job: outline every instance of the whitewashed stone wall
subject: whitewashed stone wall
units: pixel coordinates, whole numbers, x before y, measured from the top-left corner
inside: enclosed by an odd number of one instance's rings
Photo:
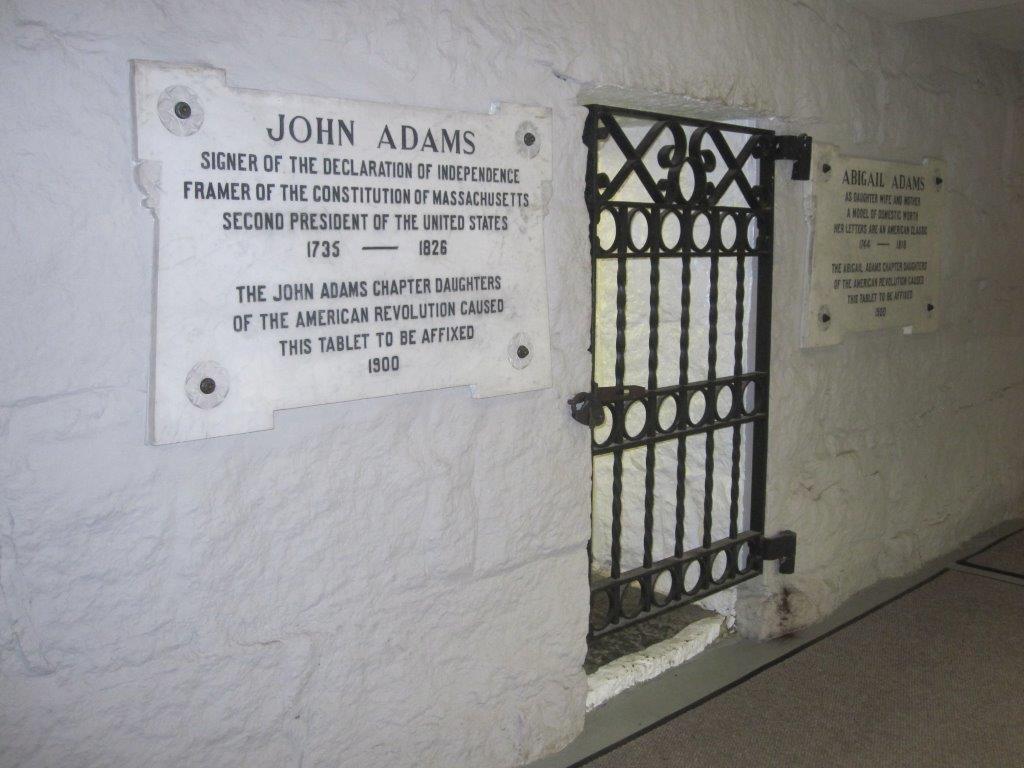
[[[747,633],[771,634],[812,620],[878,578],[902,573],[1020,509],[1024,414],[1022,259],[1021,59],[938,32],[908,33],[826,0],[652,0],[644,2],[210,2],[68,3],[8,0],[0,6],[0,106],[5,127],[0,166],[0,340],[0,766],[513,766],[567,743],[582,725],[590,495],[588,437],[567,415],[565,399],[588,384],[589,286],[579,95],[585,91],[651,108],[708,107],[714,114],[777,117],[777,127],[806,131],[851,153],[896,158],[944,157],[955,211],[938,334],[907,338],[885,333],[853,337],[837,348],[807,352],[797,348],[807,233],[802,185],[779,183],[769,507],[772,525],[800,532],[799,573],[783,582],[773,576],[740,594],[738,620]],[[554,195],[546,227],[554,386],[547,391],[480,402],[457,390],[283,412],[271,432],[156,448],[144,445],[154,227],[132,179],[128,60],[135,57],[207,63],[226,68],[233,85],[483,111],[492,99],[542,104],[554,109]]]

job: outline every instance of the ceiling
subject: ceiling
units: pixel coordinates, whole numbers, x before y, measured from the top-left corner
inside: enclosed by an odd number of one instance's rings
[[[900,23],[915,25],[940,24],[973,35],[991,44],[1012,50],[1024,52],[1024,0],[1009,2],[1005,0],[848,0],[874,15],[888,18]]]

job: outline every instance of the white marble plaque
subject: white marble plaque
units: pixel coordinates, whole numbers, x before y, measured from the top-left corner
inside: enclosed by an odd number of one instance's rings
[[[223,70],[140,61],[132,63],[139,183],[157,220],[155,311],[151,404],[151,440],[165,443],[272,428],[275,410],[469,384],[477,397],[514,393],[550,386],[550,360],[543,227],[550,187],[551,119],[546,108],[505,105],[477,114],[249,90],[227,86]]]
[[[897,327],[908,333],[933,331],[937,326],[940,255],[946,241],[945,230],[947,215],[943,162],[930,160],[917,164],[882,161],[842,156],[836,147],[815,143],[812,168],[813,226],[809,285],[804,306],[803,341],[805,348],[838,344],[846,333]]]

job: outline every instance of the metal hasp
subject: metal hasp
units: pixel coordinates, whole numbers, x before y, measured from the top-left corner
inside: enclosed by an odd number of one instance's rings
[[[762,561],[778,561],[780,574],[793,574],[795,570],[796,532],[789,530],[784,530],[771,537],[764,537],[760,540],[758,555]]]
[[[586,426],[594,427],[603,425],[605,421],[605,406],[626,400],[635,400],[647,395],[647,390],[639,385],[620,387],[599,387],[590,392],[582,392],[578,393],[568,400],[572,417],[578,422]]]
[[[776,159],[794,159],[793,179],[809,177],[811,140],[808,136],[777,136],[771,130],[591,104],[583,135],[588,152],[585,198],[589,214],[592,276],[591,389],[569,399],[571,417],[590,428],[594,490],[593,527],[589,546],[591,605],[589,638],[603,636],[761,576],[765,560],[778,560],[783,573],[793,572],[795,537],[791,532],[765,538],[775,172]]]
[[[794,135],[775,136],[772,143],[771,160],[794,160],[791,177],[794,180],[808,181],[810,176],[812,145],[812,138],[806,134]]]

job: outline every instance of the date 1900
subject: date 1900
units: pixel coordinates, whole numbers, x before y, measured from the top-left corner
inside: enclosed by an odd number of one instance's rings
[[[368,366],[368,372],[372,374],[374,373],[393,372],[398,371],[400,363],[398,355],[385,356],[369,358],[367,362]]]
[[[306,243],[307,257],[311,259],[320,258],[338,258],[340,255],[340,241],[334,240],[311,240]]]

